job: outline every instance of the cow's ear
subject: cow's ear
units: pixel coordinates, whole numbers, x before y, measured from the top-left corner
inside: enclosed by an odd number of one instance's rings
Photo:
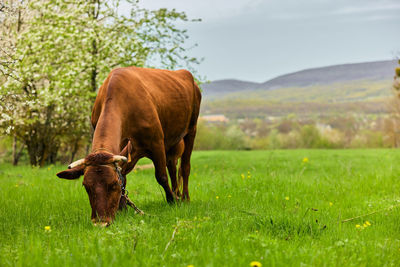
[[[131,155],[133,148],[131,141],[129,140],[127,144],[124,148],[120,153],[120,155],[125,157],[129,160],[126,161],[129,163],[131,160]]]
[[[81,165],[81,166],[74,167],[74,168],[63,171],[56,174],[59,178],[67,179],[70,180],[77,179],[82,175],[84,174],[84,170],[85,166]]]

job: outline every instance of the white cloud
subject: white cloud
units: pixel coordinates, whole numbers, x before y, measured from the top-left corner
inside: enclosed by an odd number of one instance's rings
[[[400,9],[400,3],[388,3],[384,4],[380,3],[372,3],[368,5],[358,6],[349,6],[340,8],[332,12],[334,14],[357,14],[374,13],[382,11],[395,11]]]

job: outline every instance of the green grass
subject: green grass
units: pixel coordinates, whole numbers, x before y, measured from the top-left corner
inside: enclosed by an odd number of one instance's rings
[[[249,266],[250,261],[259,261],[265,266],[395,266],[400,262],[400,207],[381,212],[345,223],[341,220],[399,204],[400,198],[400,150],[293,150],[291,151],[195,152],[192,159],[192,172],[190,183],[191,203],[174,206],[167,205],[151,169],[128,175],[128,187],[131,197],[139,207],[152,216],[136,216],[132,209],[118,215],[114,224],[106,229],[95,228],[90,221],[90,208],[86,193],[81,184],[82,180],[72,181],[58,179],[55,175],[63,166],[38,169],[23,166],[15,168],[6,164],[0,166],[0,266],[14,265],[19,266],[185,266]],[[363,225],[368,220],[372,225],[363,229],[356,228],[356,224]],[[44,231],[45,226],[51,226],[51,232]],[[309,159],[309,163],[303,163],[304,156]],[[170,241],[175,228],[175,238]]]

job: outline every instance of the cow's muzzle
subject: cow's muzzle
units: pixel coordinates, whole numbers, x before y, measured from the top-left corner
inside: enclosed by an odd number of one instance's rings
[[[103,228],[106,227],[110,226],[111,224],[111,219],[100,220],[96,219],[92,219],[92,222],[94,226]]]

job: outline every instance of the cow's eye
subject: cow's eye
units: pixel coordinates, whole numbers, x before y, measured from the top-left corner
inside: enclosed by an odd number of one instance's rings
[[[117,189],[119,185],[118,182],[115,182],[111,184],[107,187],[111,190],[116,190]]]

